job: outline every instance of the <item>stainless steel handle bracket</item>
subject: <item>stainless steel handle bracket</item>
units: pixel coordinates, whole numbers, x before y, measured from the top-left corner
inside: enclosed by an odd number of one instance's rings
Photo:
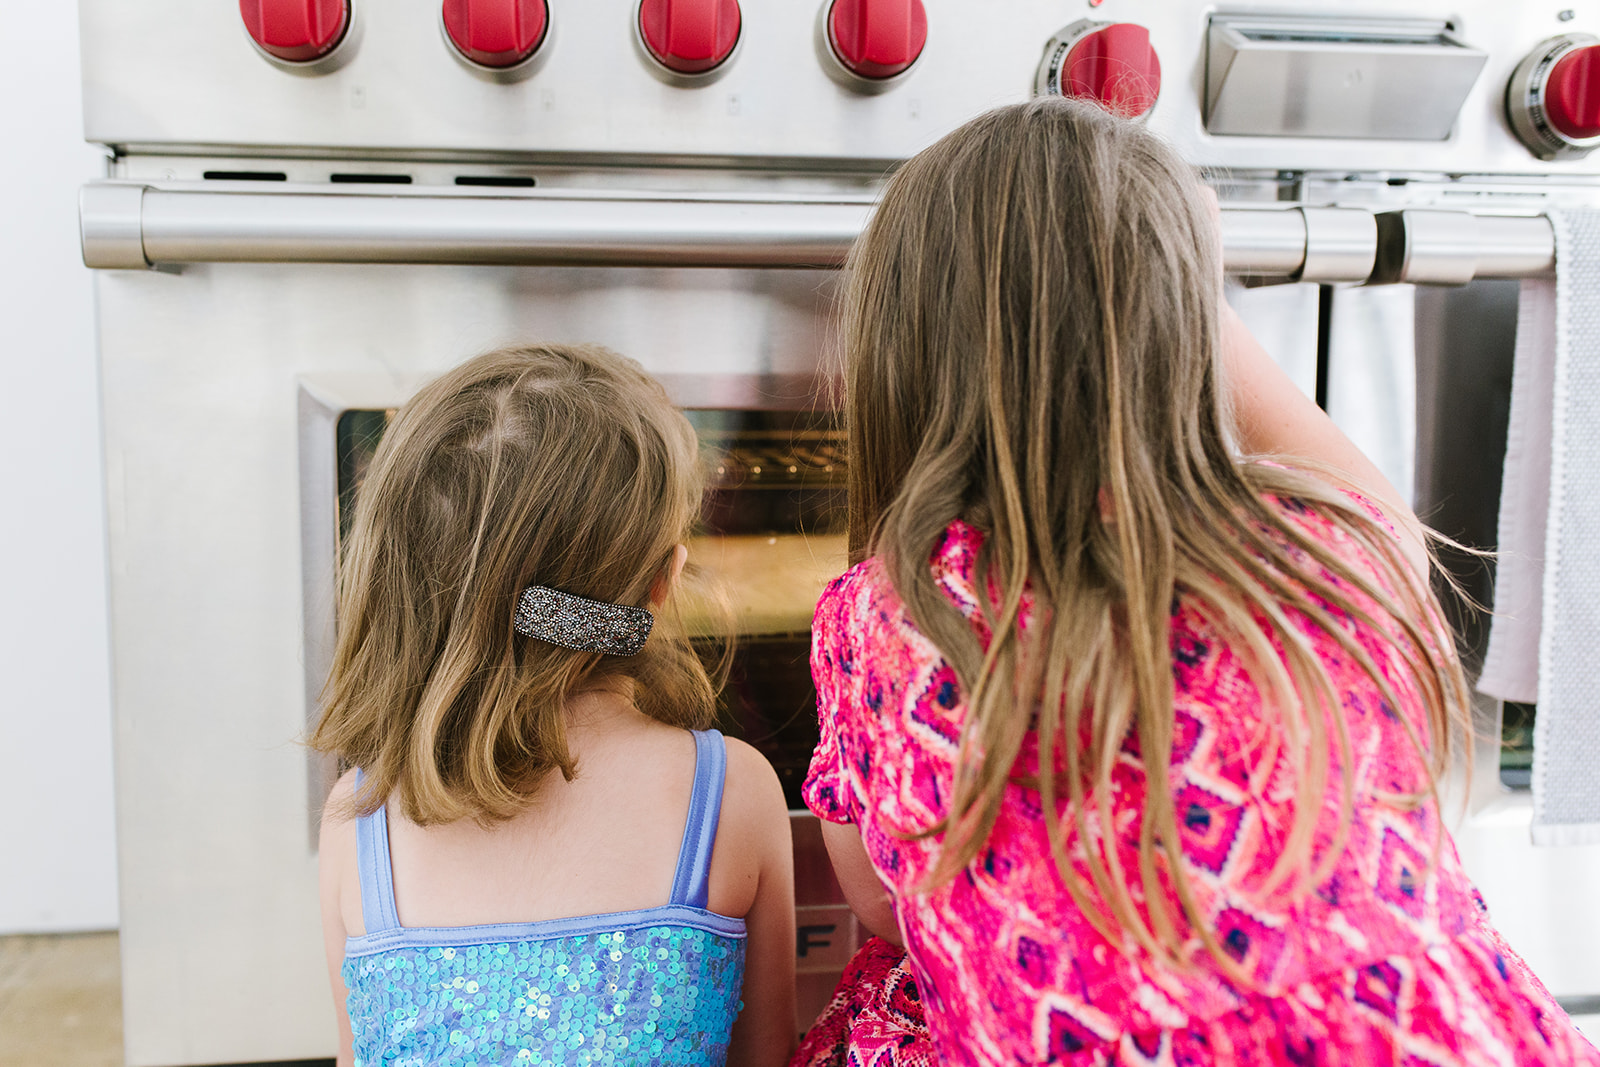
[[[1367,281],[1372,272],[1377,256],[1378,232],[1373,212],[1363,208],[1304,207],[1260,209],[1242,208],[1224,210],[1221,215],[1225,270],[1229,274],[1253,279],[1326,283]]]
[[[89,268],[144,269],[152,265],[145,255],[143,241],[143,200],[147,187],[141,184],[120,182],[94,182],[84,185],[80,192],[80,226],[83,261]]]
[[[1375,215],[1369,210],[1329,207],[1303,207],[1299,210],[1305,221],[1305,259],[1294,280],[1320,283],[1368,281],[1375,266],[1378,243],[1378,230]]]
[[[1373,282],[1445,285],[1464,285],[1478,278],[1516,278],[1550,276],[1555,266],[1554,229],[1546,216],[1488,216],[1459,211],[1428,209],[1408,209],[1378,215],[1378,261],[1372,277]]]
[[[1290,280],[1304,267],[1306,253],[1306,220],[1299,211],[1279,208],[1262,209],[1225,207],[1219,214],[1225,273],[1250,279]]]

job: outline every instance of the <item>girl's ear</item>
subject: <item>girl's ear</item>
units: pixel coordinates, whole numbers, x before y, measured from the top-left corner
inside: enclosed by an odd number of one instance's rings
[[[658,606],[665,601],[678,582],[686,562],[688,553],[687,547],[681,543],[675,546],[671,560],[665,573],[658,577],[652,585],[650,599],[652,606]]]

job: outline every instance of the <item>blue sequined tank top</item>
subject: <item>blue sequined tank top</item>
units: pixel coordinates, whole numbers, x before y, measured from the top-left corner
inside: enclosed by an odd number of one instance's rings
[[[357,820],[358,856],[365,935],[347,939],[343,966],[357,1067],[416,1065],[723,1064],[732,1024],[739,1009],[745,959],[745,921],[707,911],[707,877],[721,805],[727,755],[721,735],[715,730],[695,733],[696,763],[692,797],[668,904],[648,909],[545,921],[441,928],[402,927],[397,920],[385,809]]]

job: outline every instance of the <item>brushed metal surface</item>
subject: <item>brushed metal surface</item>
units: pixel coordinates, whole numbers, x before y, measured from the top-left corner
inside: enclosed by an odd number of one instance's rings
[[[394,0],[362,5],[363,39],[346,67],[319,77],[296,77],[265,63],[251,47],[233,5],[206,0],[82,0],[86,137],[101,143],[169,152],[190,146],[278,155],[289,150],[358,158],[404,151],[475,159],[638,158],[785,161],[800,166],[877,168],[915,153],[952,128],[993,106],[1028,100],[1044,44],[1076,13],[1058,0],[1008,0],[1003,17],[961,0],[927,0],[929,39],[921,60],[885,93],[859,94],[832,81],[818,57],[814,37],[818,4],[807,0],[746,0],[739,58],[714,85],[686,89],[662,83],[635,52],[631,0],[596,0],[559,6],[547,62],[534,76],[516,84],[494,84],[464,71],[439,36],[437,0]],[[1106,0],[1094,17],[1148,26],[1166,77],[1148,123],[1198,165],[1269,171],[1600,175],[1600,160],[1540,161],[1514,138],[1504,115],[1505,88],[1522,57],[1554,33],[1600,32],[1600,0],[1410,0],[1398,14],[1452,24],[1459,39],[1489,54],[1449,136],[1440,141],[1328,140],[1212,135],[1202,123],[1206,27],[1217,6],[1210,0]],[[1378,1],[1241,0],[1222,9],[1229,14],[1380,16],[1397,13]],[[1397,112],[1413,109],[1414,100],[1385,100]]]
[[[143,201],[146,187],[139,184],[108,182],[94,182],[81,187],[79,201],[80,239],[84,264],[91,268],[145,268],[151,265],[143,252]]]
[[[748,267],[838,267],[870,217],[872,203],[860,197],[844,201],[662,197],[397,195],[336,194],[287,186],[276,192],[218,192],[204,184],[156,186],[109,181],[85,187],[83,224],[85,262],[94,268],[213,262],[300,262]],[[1229,208],[1222,209],[1224,264],[1230,273],[1267,277],[1303,276],[1305,280],[1357,280],[1365,233],[1373,229],[1369,210]],[[1308,231],[1317,240],[1308,258]]]
[[[1551,276],[1555,267],[1554,230],[1548,217],[1489,216],[1441,209],[1406,209],[1378,215],[1379,244],[1378,261],[1372,276],[1376,282],[1408,282],[1422,284],[1465,285],[1476,278],[1495,279]]]
[[[151,189],[142,200],[143,254],[160,263],[247,261],[622,265],[767,266],[837,267],[871,211],[866,203],[784,203],[746,201],[329,195],[321,191],[256,194]]]
[[[667,379],[680,403],[794,403],[832,343],[829,320],[838,274],[816,270],[195,264],[180,273],[109,271],[97,273],[111,556],[116,748],[128,1063],[136,1067],[329,1056],[334,1028],[318,936],[314,862],[305,840],[308,800],[319,793],[299,738],[322,665],[314,650],[330,616],[329,544],[304,541],[305,523],[332,525],[305,487],[328,482],[327,454],[303,451],[308,394],[326,411],[397,405],[424,379],[492,345],[519,340],[592,341],[611,345]],[[200,980],[222,943],[251,960],[225,983]],[[820,859],[800,879],[807,907],[831,905]],[[1572,963],[1560,991],[1583,993],[1589,972]],[[809,975],[807,997],[823,997],[829,980]],[[1497,903],[1497,919],[1515,925],[1517,912]],[[273,1004],[273,1026],[259,1025],[263,1003]]]
[[[144,256],[156,263],[247,261],[617,265],[838,267],[871,213],[868,203],[790,203],[763,201],[670,200],[521,197],[329,195],[320,191],[253,194],[150,189],[142,199]]]
[[[1473,223],[1478,254],[1474,279],[1510,279],[1551,276],[1555,269],[1555,250],[1553,226],[1548,218],[1540,216],[1528,217],[1475,215]]]
[[[1307,16],[1213,15],[1207,30],[1205,126],[1211,134],[1276,137],[1440,141],[1447,137],[1489,54],[1461,42],[1445,20],[1353,18],[1348,15]]]
[[[1370,211],[1344,208],[1306,207],[1300,209],[1306,227],[1306,257],[1296,280],[1321,282],[1364,281],[1371,275],[1376,260],[1378,235],[1375,217]]]
[[[96,273],[108,494],[114,717],[127,1062],[134,1067],[289,1060],[333,1055],[335,1028],[319,936],[314,856],[307,845],[306,820],[314,785],[303,747],[307,701],[321,684],[315,646],[331,617],[331,586],[326,579],[331,539],[303,541],[303,523],[332,524],[302,493],[307,477],[326,486],[331,452],[301,451],[307,393],[326,410],[394,405],[422,381],[489,347],[516,341],[597,342],[627,354],[674,382],[675,396],[698,401],[791,389],[812,376],[829,343],[835,273],[794,270],[199,264],[174,272],[110,271]],[[243,961],[224,982],[211,980],[219,944]],[[812,868],[813,904],[830,902]]]

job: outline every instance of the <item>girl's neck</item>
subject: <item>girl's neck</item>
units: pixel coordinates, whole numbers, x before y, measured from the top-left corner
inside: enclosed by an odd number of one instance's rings
[[[604,680],[570,694],[564,704],[565,732],[574,754],[592,755],[597,743],[603,748],[609,740],[629,733],[638,726],[651,722],[633,705],[634,684],[632,678],[618,677]],[[532,801],[547,784],[561,780],[561,775],[552,769],[522,781],[520,789]]]
[[[639,715],[634,703],[635,683],[631,677],[620,676],[606,679],[571,694],[567,699],[565,710],[569,729],[582,731],[606,728]]]

